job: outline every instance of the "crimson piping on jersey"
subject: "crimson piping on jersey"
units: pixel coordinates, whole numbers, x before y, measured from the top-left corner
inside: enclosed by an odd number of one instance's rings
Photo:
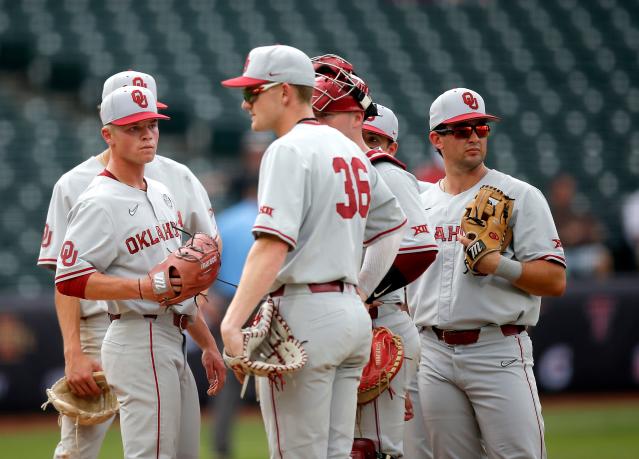
[[[96,267],[91,266],[90,267],[84,268],[77,271],[72,272],[60,275],[55,278],[55,282],[57,283],[66,281],[79,276],[83,274],[85,275],[97,271]]]
[[[158,378],[155,364],[153,348],[153,323],[151,320],[149,323],[149,337],[150,353],[156,392],[157,400],[157,426],[156,449],[156,458],[159,459],[160,455],[161,413],[161,402],[159,386]]]
[[[437,245],[433,244],[429,244],[429,245],[418,246],[414,246],[404,247],[399,249],[399,252],[409,251],[418,251],[423,248],[423,251],[437,251],[439,250]]]
[[[540,436],[540,458],[544,457],[543,452],[544,448],[543,429],[539,418],[539,414],[537,410],[537,406],[532,387],[524,361],[524,354],[522,345],[521,340],[519,336],[515,336],[519,347],[522,365],[526,380],[528,384],[531,396],[536,418]]]
[[[380,233],[368,240],[364,241],[364,245],[370,244],[372,242],[382,236],[393,232],[397,230],[403,226],[407,223],[407,219],[405,219],[402,223],[395,227],[387,230]]]
[[[377,150],[369,150],[366,154],[372,164],[379,162],[384,162],[382,161],[390,162],[396,165],[404,170],[408,170],[407,169],[406,165],[393,156],[385,152]]]
[[[562,257],[557,255],[551,254],[540,257],[539,259],[543,260],[554,261],[558,262],[564,266],[565,267],[566,267],[566,263],[565,258]]]
[[[258,225],[253,227],[253,230],[266,230],[266,232],[273,232],[282,237],[292,242],[293,247],[297,246],[296,245],[296,240],[293,238],[273,228]]]

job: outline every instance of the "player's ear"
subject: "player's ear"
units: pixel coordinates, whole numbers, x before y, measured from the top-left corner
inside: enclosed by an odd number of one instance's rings
[[[387,153],[393,156],[394,156],[398,149],[398,143],[396,142],[391,142],[387,150]]]
[[[294,88],[288,83],[284,83],[281,85],[282,89],[282,95],[281,99],[283,104],[286,106],[290,105],[290,104],[296,96]]]
[[[110,146],[112,145],[113,141],[112,133],[109,125],[102,127],[101,134],[106,143]]]
[[[429,139],[432,145],[440,151],[443,145],[440,134],[432,131],[429,134]]]
[[[353,127],[361,129],[364,119],[364,112],[358,111],[356,112],[351,112],[353,115],[353,119],[352,117],[353,123]]]

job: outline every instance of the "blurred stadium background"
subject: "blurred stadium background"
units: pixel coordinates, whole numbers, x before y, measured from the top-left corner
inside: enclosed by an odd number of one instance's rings
[[[42,0],[1,1],[0,8],[0,154],[3,164],[0,181],[4,202],[0,284],[25,296],[35,295],[50,287],[50,275],[33,269],[51,188],[62,173],[103,148],[96,109],[104,80],[113,73],[132,68],[155,75],[161,100],[168,104],[172,120],[162,124],[161,152],[187,164],[205,177],[217,209],[225,204],[227,170],[235,168],[239,140],[248,123],[239,106],[239,93],[223,89],[218,82],[240,71],[248,51],[259,44],[292,43],[312,56],[334,51],[350,60],[369,84],[375,100],[396,110],[400,120],[400,156],[414,169],[433,160],[426,136],[429,103],[444,90],[458,86],[474,88],[484,96],[489,110],[504,117],[491,139],[489,165],[529,181],[544,190],[561,171],[571,173],[579,183],[575,203],[578,212],[592,210],[605,226],[604,242],[618,253],[624,242],[620,221],[620,197],[639,188],[639,85],[637,81],[639,38],[639,2],[632,0],[509,0],[386,0],[305,2],[290,0],[257,1],[161,0],[138,1]],[[619,268],[628,269],[628,259],[622,259]]]
[[[207,187],[217,213],[237,201],[232,180],[245,172],[239,153],[245,147],[248,119],[240,109],[240,93],[223,89],[218,82],[240,72],[248,51],[255,46],[277,43],[294,45],[311,56],[334,52],[350,60],[370,86],[374,100],[392,108],[400,120],[400,157],[422,178],[438,177],[438,161],[426,138],[428,109],[437,94],[456,86],[473,88],[485,97],[488,111],[503,117],[490,136],[488,165],[532,183],[544,191],[550,202],[567,252],[571,278],[566,298],[545,302],[540,325],[535,331],[538,381],[543,392],[636,391],[639,385],[639,341],[636,330],[639,319],[636,249],[639,245],[638,200],[639,174],[639,0],[324,0],[320,2],[288,0],[12,0],[0,0],[0,193],[4,202],[0,225],[0,411],[35,410],[42,391],[63,369],[60,341],[53,311],[51,274],[35,267],[52,186],[64,172],[104,148],[96,109],[106,77],[129,68],[152,74],[158,83],[159,99],[168,104],[171,121],[161,123],[160,153],[189,165]]]

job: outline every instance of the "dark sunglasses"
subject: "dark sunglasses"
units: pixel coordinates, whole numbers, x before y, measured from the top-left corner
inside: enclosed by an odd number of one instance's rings
[[[442,135],[453,134],[456,139],[467,139],[471,137],[473,130],[479,138],[484,138],[488,136],[490,131],[490,125],[485,125],[467,126],[454,126],[454,127],[436,130],[432,131]]]
[[[282,84],[281,82],[274,82],[270,83],[264,84],[263,85],[244,88],[243,93],[243,100],[250,104],[254,103],[258,96],[260,94],[271,88],[276,86]]]

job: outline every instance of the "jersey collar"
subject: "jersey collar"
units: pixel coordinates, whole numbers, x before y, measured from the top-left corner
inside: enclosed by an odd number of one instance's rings
[[[407,170],[406,165],[393,156],[387,153],[380,150],[375,149],[367,151],[366,155],[373,165],[378,162],[390,162],[396,165],[405,170]]]

